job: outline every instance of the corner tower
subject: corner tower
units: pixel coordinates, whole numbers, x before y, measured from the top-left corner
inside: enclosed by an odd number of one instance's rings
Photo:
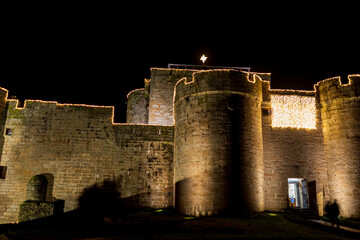
[[[261,116],[262,88],[262,81],[255,74],[249,82],[249,73],[231,70],[211,70],[193,73],[193,79],[185,78],[176,83],[174,103],[175,137],[174,141],[175,151],[174,156],[175,190],[175,206],[180,213],[196,216],[204,216],[224,212],[228,212],[246,215],[250,213],[264,210],[264,173]]]
[[[5,89],[0,87],[0,165],[2,156],[1,157],[4,140],[4,133],[5,129],[4,128],[6,119],[6,102],[8,94],[8,91]]]
[[[318,83],[315,87],[317,91],[317,101],[320,107],[320,111],[324,136],[325,150],[327,161],[328,175],[331,200],[337,199],[340,207],[342,217],[360,218],[360,75],[349,75],[349,84],[341,84],[340,77],[331,78]]]
[[[2,120],[4,118],[6,105],[6,101],[8,93],[9,92],[5,89],[0,87],[0,120]]]

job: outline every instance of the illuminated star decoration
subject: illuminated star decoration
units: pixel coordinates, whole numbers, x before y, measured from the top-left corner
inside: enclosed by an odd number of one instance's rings
[[[200,59],[203,63],[204,65],[205,63],[205,62],[207,59],[207,57],[203,54]]]

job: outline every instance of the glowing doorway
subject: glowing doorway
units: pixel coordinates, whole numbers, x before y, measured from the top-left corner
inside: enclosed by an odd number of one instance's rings
[[[301,178],[288,178],[288,191],[289,207],[292,208],[298,208],[302,209],[305,208],[309,208],[308,192],[307,183],[305,179]]]

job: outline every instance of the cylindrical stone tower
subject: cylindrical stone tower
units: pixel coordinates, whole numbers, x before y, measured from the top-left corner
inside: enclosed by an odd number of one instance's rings
[[[130,92],[127,97],[128,98],[127,103],[127,109],[126,122],[128,123],[147,124],[148,122],[148,113],[149,99],[148,92],[144,89],[137,89]]]
[[[148,124],[149,112],[149,96],[150,80],[146,79],[144,80],[145,84],[145,88],[141,89],[136,89],[128,93],[127,98],[127,108],[126,123]]]
[[[316,85],[317,95],[317,100],[320,105],[322,125],[324,135],[325,151],[327,159],[328,173],[330,196],[332,200],[336,199],[339,204],[341,216],[351,218],[360,218],[360,75],[349,75],[349,84],[341,85],[340,77],[333,78],[324,80]]]
[[[264,210],[264,187],[263,183],[264,175],[261,118],[262,82],[259,77],[253,76],[253,82],[249,80],[249,74],[232,70],[211,70],[193,73],[193,79],[182,79],[176,85],[174,100],[175,144],[175,206],[180,213],[196,216],[206,216],[226,212],[244,215]]]

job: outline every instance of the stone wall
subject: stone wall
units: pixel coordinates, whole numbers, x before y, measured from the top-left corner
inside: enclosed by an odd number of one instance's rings
[[[182,213],[197,216],[204,216],[224,212],[243,214],[264,210],[263,176],[261,121],[261,103],[262,86],[260,78],[254,77],[255,82],[250,82],[247,73],[228,70],[215,70],[195,73],[192,78],[179,81],[176,86],[174,102],[175,110],[175,187],[176,209]]]
[[[7,99],[8,90],[0,88],[0,167],[6,167],[6,178],[0,180],[0,223],[17,222],[20,205],[27,200],[28,181],[38,175],[45,177],[48,182],[45,201],[50,203],[65,200],[65,212],[77,208],[79,199],[86,200],[84,196],[87,190],[108,185],[114,186],[120,197],[132,206],[162,208],[175,206],[182,213],[197,216],[204,216],[222,212],[245,214],[262,210],[280,211],[288,206],[288,178],[305,178],[317,193],[324,193],[324,200],[337,199],[340,205],[341,215],[345,217],[360,218],[360,101],[360,75],[351,75],[349,84],[341,85],[339,78],[328,79],[316,84],[316,92],[287,90],[270,90],[270,74],[241,72],[233,70],[212,70],[206,71],[152,68],[150,81],[145,80],[145,88],[130,92],[128,96],[127,124],[113,124],[113,107],[66,104],[51,102],[27,100],[23,108],[18,108],[18,101]],[[316,129],[278,128],[272,126],[271,94],[308,96],[316,99]]]
[[[149,115],[149,124],[166,125],[174,125],[173,116],[173,106],[174,86],[181,78],[186,77],[191,77],[195,70],[174,69],[170,69],[152,68],[151,71],[150,92]]]
[[[272,127],[272,116],[270,98],[270,94],[276,94],[302,96],[313,96],[315,99],[315,92],[310,92],[286,90],[273,90],[264,92],[264,99],[263,106],[265,106],[262,118],[263,140],[265,175],[265,209],[271,211],[280,211],[288,207],[288,178],[305,178],[308,183],[312,183],[312,186],[316,188],[311,191],[324,192],[327,200],[329,193],[327,182],[327,167],[324,154],[323,138],[322,133],[321,122],[318,117],[316,123],[318,129],[304,129]],[[314,199],[309,199],[310,205],[314,206]]]
[[[12,134],[4,136],[4,143],[1,154],[1,165],[7,166],[7,174],[6,179],[0,179],[0,223],[17,221],[20,204],[26,200],[27,185],[29,180],[36,175],[44,175],[48,181],[46,201],[54,202],[58,199],[65,200],[65,212],[78,207],[78,200],[86,188],[107,181],[115,182],[122,198],[128,199],[131,204],[140,207],[150,207],[159,208],[172,206],[173,176],[173,127],[127,124],[116,124],[112,123],[113,113],[113,107],[60,104],[54,102],[32,101],[26,101],[25,108],[17,108],[17,101],[9,100],[7,104],[7,116],[3,128],[12,130]]]
[[[321,109],[321,116],[324,135],[325,150],[328,167],[328,175],[331,199],[337,199],[340,207],[341,215],[345,217],[360,218],[360,75],[349,75],[349,84],[342,85],[339,77],[324,80],[316,85],[318,101]]]
[[[265,194],[266,204],[265,209],[271,211],[280,211],[288,207],[288,178],[305,178],[308,183],[315,181],[316,187],[316,192],[325,192],[327,198],[329,193],[327,183],[327,168],[323,150],[323,140],[321,132],[317,130],[313,130],[289,128],[272,128],[266,124],[267,120],[264,120],[263,130],[264,150],[265,180]],[[308,199],[312,201],[315,199]]]

